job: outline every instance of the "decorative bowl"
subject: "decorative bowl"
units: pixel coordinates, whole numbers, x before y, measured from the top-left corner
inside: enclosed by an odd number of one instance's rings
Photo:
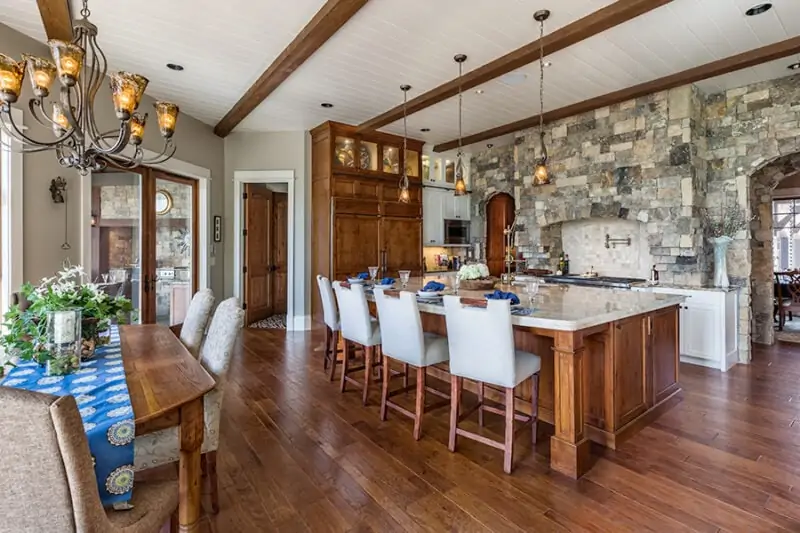
[[[459,284],[459,288],[465,290],[488,290],[493,289],[496,282],[496,278],[486,278],[484,279],[460,280]]]

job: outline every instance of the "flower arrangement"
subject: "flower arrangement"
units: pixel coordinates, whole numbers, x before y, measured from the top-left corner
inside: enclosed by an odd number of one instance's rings
[[[458,271],[458,275],[461,280],[471,280],[486,279],[490,277],[490,273],[487,265],[480,263],[476,263],[472,264],[467,264],[462,266]]]
[[[723,237],[733,238],[740,231],[747,229],[753,218],[747,219],[742,210],[733,205],[729,205],[722,209],[721,215],[717,218],[712,218],[707,209],[703,209],[703,217],[706,223],[708,236],[712,239]]]

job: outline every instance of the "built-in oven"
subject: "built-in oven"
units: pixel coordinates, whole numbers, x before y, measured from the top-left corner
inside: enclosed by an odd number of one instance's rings
[[[449,219],[444,219],[444,245],[461,245],[470,244],[470,222],[466,221]]]

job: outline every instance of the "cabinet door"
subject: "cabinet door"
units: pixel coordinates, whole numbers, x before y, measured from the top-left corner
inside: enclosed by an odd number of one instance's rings
[[[441,199],[443,215],[443,219],[456,219],[456,198],[451,191],[445,190],[439,190],[436,192],[440,195]]]
[[[443,229],[443,225],[441,215],[441,207],[440,198],[436,195],[434,190],[427,188],[423,190],[423,243],[426,245],[437,244],[441,244],[439,236]]]
[[[714,360],[718,358],[715,350],[716,336],[719,335],[715,320],[716,309],[713,305],[696,303],[689,300],[683,305],[681,325],[681,354],[693,357]]]
[[[368,266],[379,266],[380,220],[377,216],[369,216],[337,213],[334,217],[333,228],[333,249],[332,254],[334,279],[341,280],[348,276],[367,271]]]
[[[470,195],[454,197],[455,209],[455,218],[462,220],[470,220]]]
[[[647,316],[640,315],[616,322],[614,333],[614,367],[613,371],[614,387],[614,430],[620,428],[647,410],[649,401],[645,377],[647,373],[648,360],[647,355]]]
[[[381,220],[381,236],[382,264],[384,275],[397,277],[399,270],[412,270],[412,276],[420,276],[422,261],[422,220],[414,218],[384,217]]]
[[[678,335],[678,320],[676,307],[653,312],[651,327],[651,354],[653,378],[652,379],[653,387],[654,403],[658,403],[664,400],[677,388],[679,363],[677,339]]]

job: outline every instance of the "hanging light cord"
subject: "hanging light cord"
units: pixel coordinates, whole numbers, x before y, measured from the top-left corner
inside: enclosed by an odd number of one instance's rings
[[[458,125],[459,129],[458,142],[458,157],[461,157],[462,151],[462,102],[463,98],[462,89],[462,73],[463,63],[459,61],[458,96],[459,118]]]
[[[547,159],[546,149],[544,141],[543,116],[544,110],[543,100],[544,98],[544,63],[543,59],[544,55],[543,41],[544,29],[544,22],[543,19],[540,23],[540,37],[539,39],[540,47],[540,118],[539,122],[541,155],[541,160],[544,165]]]
[[[404,131],[403,146],[404,160],[407,155],[407,95],[408,89],[403,88],[404,97],[403,110],[404,113],[403,118]],[[401,188],[408,188],[407,166],[404,161],[403,168],[403,173],[401,179]]]

